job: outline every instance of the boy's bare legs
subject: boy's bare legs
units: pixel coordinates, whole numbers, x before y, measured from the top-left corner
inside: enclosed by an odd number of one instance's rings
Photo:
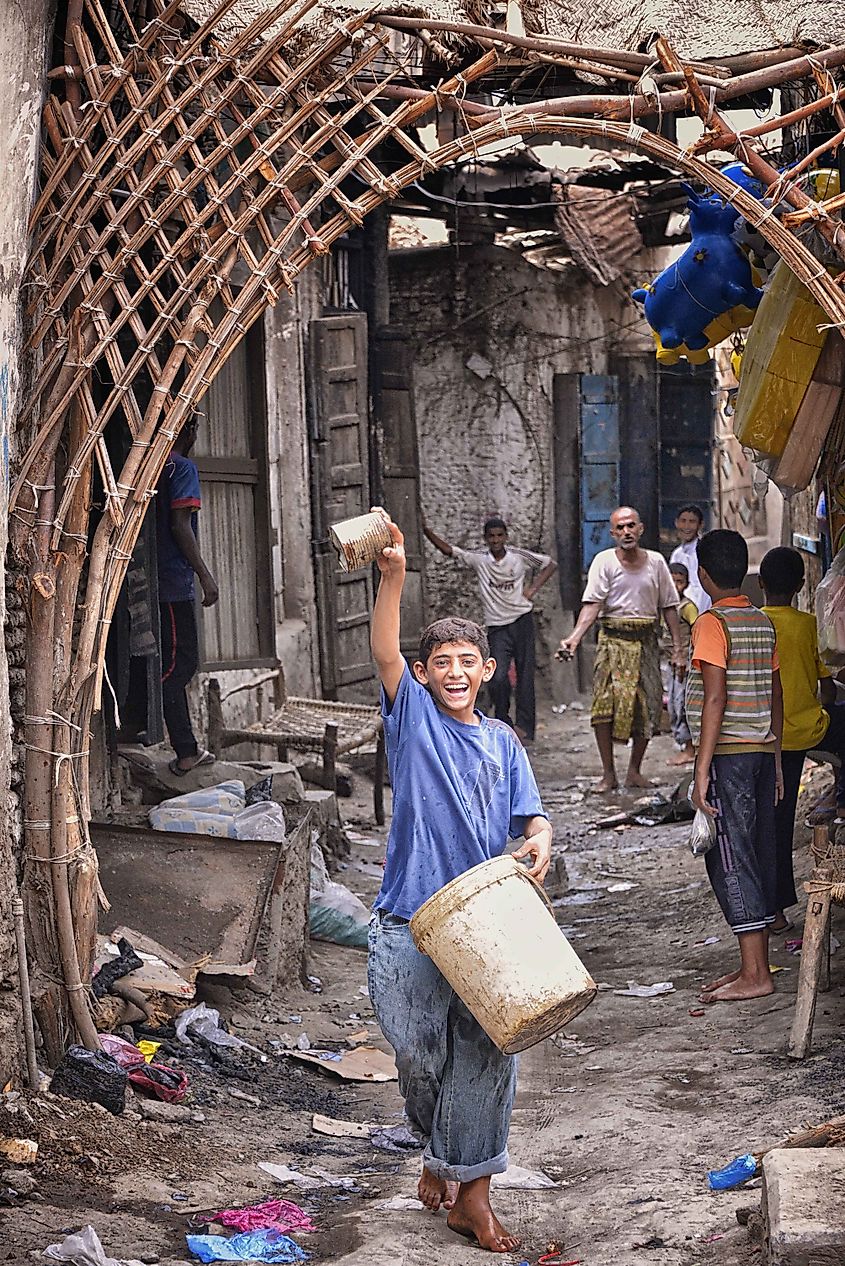
[[[481,1248],[494,1252],[509,1252],[519,1247],[520,1241],[503,1227],[493,1212],[489,1197],[490,1175],[461,1184],[453,1207],[447,1218],[447,1224],[451,1230],[477,1242]]]
[[[599,783],[595,786],[594,791],[598,794],[609,792],[617,789],[618,785],[615,768],[613,747],[612,728],[610,723],[602,722],[594,726],[595,738],[602,765],[603,775]]]
[[[435,1176],[424,1166],[418,1186],[418,1196],[422,1203],[429,1209],[435,1212],[442,1207],[451,1210],[458,1194],[460,1184],[456,1182],[446,1181]]]
[[[705,1003],[746,1000],[770,995],[774,989],[768,958],[768,930],[740,933],[737,937],[739,944],[741,960],[740,969],[721,978],[704,987],[699,1000]]]
[[[629,766],[625,781],[626,787],[643,788],[650,788],[652,784],[641,772],[641,767],[649,742],[649,738],[641,736],[633,738]]]

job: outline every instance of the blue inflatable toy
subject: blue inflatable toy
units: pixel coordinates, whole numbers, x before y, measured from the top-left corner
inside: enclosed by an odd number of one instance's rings
[[[644,304],[645,316],[652,328],[659,362],[672,364],[684,356],[693,363],[706,363],[710,348],[733,332],[751,325],[763,291],[756,286],[749,259],[733,238],[739,215],[735,209],[715,195],[700,195],[687,187],[692,241],[679,259],[664,270],[651,285],[633,292],[633,299]]]

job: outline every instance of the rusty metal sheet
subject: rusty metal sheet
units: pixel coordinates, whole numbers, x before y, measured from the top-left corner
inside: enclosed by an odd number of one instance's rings
[[[554,184],[551,197],[559,203],[555,210],[556,226],[573,259],[597,285],[607,285],[625,275],[630,270],[632,257],[642,250],[643,242],[634,218],[634,204],[631,195],[606,194],[591,187],[572,184]]]
[[[99,857],[100,879],[112,908],[100,916],[101,930],[107,935],[121,923],[135,927],[190,963],[210,953],[211,960],[206,970],[219,973],[228,968],[241,975],[253,966],[257,937],[284,854],[283,845],[259,841],[239,841],[119,825],[91,823],[91,836]]]

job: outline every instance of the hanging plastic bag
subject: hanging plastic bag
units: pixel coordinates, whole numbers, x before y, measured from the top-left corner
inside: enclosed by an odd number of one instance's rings
[[[819,650],[826,663],[835,666],[845,664],[845,550],[840,550],[835,557],[830,568],[817,587],[815,597],[815,607],[818,630]]]
[[[703,856],[716,844],[716,825],[715,818],[705,812],[701,809],[697,809],[693,821],[689,838],[689,848],[693,856]]]

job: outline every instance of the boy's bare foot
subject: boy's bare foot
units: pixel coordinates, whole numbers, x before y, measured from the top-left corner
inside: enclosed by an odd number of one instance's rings
[[[447,1226],[453,1231],[477,1243],[479,1247],[488,1251],[501,1253],[510,1252],[518,1248],[520,1241],[503,1227],[492,1210],[489,1199],[489,1177],[462,1184],[452,1209],[447,1218]]]
[[[459,1184],[455,1182],[448,1182],[434,1175],[424,1166],[418,1186],[418,1195],[423,1204],[429,1209],[436,1212],[442,1207],[452,1209],[459,1191]]]
[[[682,767],[694,763],[695,757],[695,752],[691,745],[689,745],[681,751],[677,753],[666,761],[667,766],[674,767]]]
[[[701,992],[704,993],[712,993],[724,986],[737,980],[740,974],[739,970],[737,970],[726,974],[719,978],[703,986]]]
[[[616,777],[611,775],[604,775],[601,779],[592,789],[593,794],[606,794],[618,789],[618,783]]]
[[[739,1001],[768,996],[774,992],[774,984],[770,975],[766,978],[757,979],[753,978],[748,979],[738,975],[735,980],[724,985],[712,992],[703,992],[698,1000],[706,1004],[721,1002]]]
[[[794,923],[782,912],[778,912],[776,919],[769,927],[769,932],[777,934],[794,929]]]
[[[625,780],[625,786],[632,788],[651,788],[656,785],[653,781],[649,779],[639,771],[633,771],[629,770]]]

